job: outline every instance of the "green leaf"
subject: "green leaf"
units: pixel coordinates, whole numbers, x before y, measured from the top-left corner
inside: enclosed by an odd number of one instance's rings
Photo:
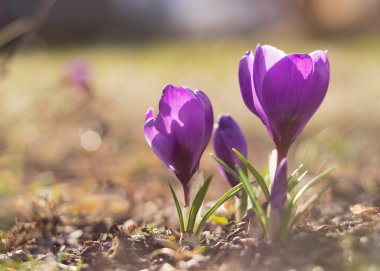
[[[177,211],[178,216],[180,223],[180,231],[183,232],[184,232],[184,222],[183,215],[180,204],[177,197],[175,192],[170,182],[169,183],[170,189],[174,200]]]
[[[194,226],[195,226],[196,218],[200,208],[202,205],[206,194],[210,183],[212,179],[212,176],[209,176],[204,183],[197,193],[192,204],[190,209],[187,227],[186,231],[191,232],[193,232]]]
[[[303,167],[302,163],[296,170],[294,170],[288,179],[288,193],[291,193],[295,187],[299,184],[300,180],[306,175],[307,171],[304,171],[301,175],[300,173]]]
[[[336,169],[336,167],[335,166],[326,170],[317,176],[313,178],[300,189],[292,198],[293,205],[294,204],[301,198],[301,197],[305,192],[314,186],[318,183],[326,176]]]
[[[291,196],[288,200],[285,206],[284,211],[282,218],[280,230],[280,238],[284,238],[287,234],[289,230],[291,230],[293,223],[299,218],[295,218],[295,209],[294,209],[298,201],[304,193],[321,181],[324,177],[331,173],[332,171],[336,169],[336,167],[331,167],[312,179],[306,184],[296,193]],[[315,198],[315,197],[320,194],[318,193],[312,196],[308,201],[309,203],[309,200]],[[298,177],[299,180],[305,173]],[[327,189],[328,186],[324,187]]]
[[[281,239],[285,238],[288,233],[289,225],[289,223],[294,215],[295,210],[293,202],[290,200],[288,200],[284,208],[284,211],[281,218],[281,223],[279,233],[279,238]]]
[[[229,199],[234,196],[241,191],[243,187],[243,183],[240,183],[226,192],[212,207],[208,210],[202,219],[198,226],[196,233],[198,235],[200,234],[204,226],[208,220],[217,209]]]
[[[291,230],[291,229],[294,224],[306,211],[306,210],[320,198],[324,192],[325,192],[337,183],[337,181],[334,181],[328,184],[316,193],[311,196],[297,211],[297,214],[290,220],[289,225],[287,231]]]
[[[240,178],[238,174],[236,174],[236,172],[227,165],[224,161],[217,157],[211,154],[212,158],[223,167],[226,171],[228,173],[232,176],[237,180],[240,180]]]
[[[240,176],[245,190],[248,195],[248,196],[252,202],[254,210],[256,214],[260,220],[264,234],[265,238],[268,239],[269,235],[267,225],[268,225],[267,221],[267,217],[265,212],[251,185],[245,172],[238,166],[237,165],[237,169]]]
[[[248,161],[241,153],[234,148],[232,149],[234,152],[236,154],[246,167],[252,174],[253,175],[260,186],[267,200],[269,200],[270,196],[270,194],[268,188],[264,179],[258,172]]]
[[[240,211],[240,215],[241,217],[239,218],[237,219],[239,219],[244,216],[246,214],[248,206],[248,196],[245,190],[243,190],[241,194],[240,203],[240,207],[239,205],[240,210],[238,211]]]

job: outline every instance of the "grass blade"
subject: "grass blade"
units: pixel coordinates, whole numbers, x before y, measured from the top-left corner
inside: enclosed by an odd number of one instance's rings
[[[284,211],[282,218],[280,230],[280,238],[284,238],[287,234],[296,219],[291,215],[294,215],[294,207],[303,194],[311,188],[317,184],[326,176],[332,172],[337,167],[331,167],[317,176],[313,178],[304,186],[296,193],[292,194],[288,200],[285,206]],[[294,186],[289,192],[298,184],[298,180],[302,178],[306,173],[306,171],[299,176],[297,181],[293,181],[296,183]],[[289,179],[290,179],[297,174],[298,176],[298,168],[292,175]],[[312,198],[317,195],[316,193]],[[289,183],[290,186],[291,179]]]
[[[258,172],[248,161],[240,152],[233,148],[234,153],[236,154],[246,167],[252,174],[253,175],[260,186],[267,200],[269,200],[270,196],[270,194],[268,188],[264,179]]]
[[[281,218],[281,223],[279,233],[279,238],[281,239],[285,238],[288,232],[289,226],[289,222],[291,221],[292,217],[294,214],[294,206],[293,201],[288,199],[284,208],[284,211]]]
[[[192,204],[190,209],[187,227],[186,231],[190,232],[194,232],[193,231],[195,224],[196,218],[200,208],[202,205],[206,194],[210,183],[212,179],[212,176],[209,176],[206,180],[203,185],[197,193]]]
[[[234,177],[236,180],[240,180],[240,176],[224,162],[224,161],[217,157],[211,154],[212,158],[225,169],[227,173]]]
[[[180,231],[183,232],[184,232],[184,222],[183,215],[180,204],[177,197],[175,192],[170,182],[169,183],[170,189],[174,200],[178,215],[178,216],[180,223]]]
[[[303,164],[301,164],[297,169],[293,171],[288,180],[288,193],[291,193],[295,187],[299,184],[300,180],[307,174],[307,170],[302,173],[301,174],[302,167],[303,169]]]
[[[251,185],[245,172],[238,166],[237,165],[237,169],[242,181],[243,185],[244,188],[248,196],[252,202],[254,210],[256,214],[260,220],[264,234],[264,235],[267,240],[269,237],[267,225],[268,225],[267,221],[267,217],[265,212]]]
[[[304,193],[318,183],[326,176],[336,169],[336,167],[335,166],[326,170],[317,176],[313,178],[306,184],[294,195],[292,199],[294,205],[298,200],[299,200]]]
[[[241,194],[239,210],[240,217],[237,219],[239,220],[246,214],[248,206],[248,196],[245,190],[243,190]]]
[[[320,198],[324,192],[325,192],[329,189],[336,184],[337,181],[333,181],[320,190],[315,194],[312,195],[300,208],[297,212],[297,214],[290,220],[287,231],[289,231],[297,220],[306,212],[306,210]]]
[[[197,229],[196,232],[197,235],[200,234],[204,226],[208,220],[217,209],[229,199],[234,196],[238,193],[243,189],[243,183],[240,183],[226,192],[206,213],[199,224]]]

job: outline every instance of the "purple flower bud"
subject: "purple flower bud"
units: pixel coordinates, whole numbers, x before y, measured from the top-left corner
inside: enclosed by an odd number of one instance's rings
[[[282,51],[267,45],[262,46],[258,45],[254,54],[250,51],[241,59],[239,67],[239,77],[240,87],[243,99],[247,107],[255,114],[259,117],[266,127],[276,146],[278,153],[278,163],[285,157],[291,145],[297,137],[302,131],[306,124],[321,104],[326,94],[329,82],[330,72],[329,63],[326,51],[315,51],[310,54],[286,54]]]
[[[159,104],[159,112],[155,118],[152,108],[147,111],[144,129],[145,138],[150,146],[156,154],[169,168],[177,177],[182,184],[185,196],[185,206],[189,206],[189,182],[191,178],[198,169],[201,156],[205,149],[211,137],[213,122],[213,112],[211,103],[207,96],[201,91],[193,91],[187,88],[168,85],[163,91]]]
[[[241,161],[232,150],[232,147],[236,149],[246,157],[247,155],[247,144],[244,136],[238,124],[234,121],[232,117],[228,115],[221,115],[219,119],[214,131],[213,144],[216,156],[225,162],[231,169],[235,169],[238,164],[241,168],[245,168]],[[224,170],[222,166],[218,165],[219,170],[226,180],[228,180],[232,187],[238,184],[240,181],[236,179]]]

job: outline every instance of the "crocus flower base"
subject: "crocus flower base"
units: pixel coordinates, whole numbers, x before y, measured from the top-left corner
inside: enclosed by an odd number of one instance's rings
[[[276,195],[271,195],[270,188],[279,176],[285,176],[277,173],[273,179],[264,178],[242,154],[235,150],[234,151],[248,169],[255,180],[251,182],[247,173],[237,165],[237,171],[240,177],[240,181],[252,204],[252,209],[255,213],[262,231],[261,232],[265,239],[270,240],[283,239],[288,236],[292,230],[295,223],[299,220],[309,207],[317,201],[321,196],[325,192],[335,184],[333,181],[326,184],[303,203],[300,203],[300,200],[306,192],[317,185],[335,169],[335,167],[330,168],[310,180],[302,185],[301,180],[306,176],[306,171],[302,171],[302,165],[297,169],[286,179],[287,185],[287,191],[283,209],[279,213],[274,202],[277,202]],[[257,194],[251,183],[256,183],[260,188],[260,193]],[[233,171],[226,164],[220,163],[220,165],[224,167],[226,171]],[[263,197],[259,194],[263,194],[265,201],[259,200]],[[273,160],[273,152],[270,159]]]
[[[169,182],[169,184],[175,204],[180,224],[180,230],[182,234],[186,234],[183,239],[186,243],[187,236],[193,236],[188,239],[194,241],[195,237],[199,238],[201,234],[202,230],[206,223],[212,216],[218,208],[224,204],[227,200],[241,192],[243,188],[243,184],[239,184],[226,192],[211,208],[207,210],[202,214],[201,210],[204,200],[206,194],[209,186],[211,182],[212,176],[211,176],[206,179],[204,183],[201,187],[197,192],[194,198],[189,207],[183,209],[180,204],[177,196],[173,188]]]

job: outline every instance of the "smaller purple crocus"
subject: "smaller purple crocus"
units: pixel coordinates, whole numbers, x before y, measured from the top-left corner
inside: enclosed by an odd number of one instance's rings
[[[221,115],[215,127],[213,139],[213,145],[215,152],[216,156],[227,164],[231,169],[235,170],[236,166],[237,165],[244,169],[244,166],[242,162],[238,157],[232,150],[234,148],[247,157],[247,145],[246,140],[238,124],[234,120],[231,116],[227,115]],[[226,171],[223,167],[218,164],[218,168],[221,173],[224,177],[230,184],[233,187],[240,183],[240,181]]]
[[[147,111],[144,129],[145,137],[149,145],[160,159],[164,162],[180,181],[184,189],[185,207],[188,207],[190,203],[190,190],[189,183],[192,177],[198,170],[201,157],[210,140],[214,118],[211,102],[207,96],[201,91],[193,91],[187,88],[168,85],[163,91],[159,104],[159,113],[155,117],[152,108]]]
[[[258,116],[266,127],[276,146],[278,154],[278,164],[286,157],[291,145],[302,131],[309,120],[316,111],[322,102],[326,94],[329,83],[330,73],[330,69],[326,51],[317,50],[309,54],[287,54],[280,50],[274,47],[266,45],[262,46],[258,45],[255,52],[249,51],[243,57],[240,62],[239,69],[239,80],[242,97],[246,105],[254,114]]]

